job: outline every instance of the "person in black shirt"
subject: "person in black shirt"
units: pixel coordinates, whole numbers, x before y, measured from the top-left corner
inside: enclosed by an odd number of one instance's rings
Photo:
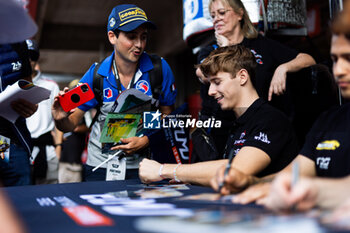
[[[192,164],[177,165],[173,164],[164,164],[162,165],[155,161],[144,159],[140,164],[139,173],[141,181],[146,183],[158,181],[166,178],[184,182],[195,183],[203,185],[209,185],[210,179],[215,176],[217,169],[228,164],[227,155],[234,150],[234,157],[231,166],[247,174],[261,176],[267,175],[278,171],[282,169],[293,160],[297,153],[297,140],[290,123],[285,115],[280,111],[269,106],[267,102],[259,97],[253,85],[254,75],[256,63],[253,55],[250,50],[241,45],[226,47],[221,47],[211,53],[199,66],[210,82],[209,94],[215,98],[217,102],[223,110],[232,110],[235,114],[236,120],[231,132],[223,158],[219,160],[203,162]]]
[[[349,210],[349,197],[350,165],[350,102],[350,62],[349,58],[350,50],[350,4],[345,4],[343,12],[339,15],[333,23],[332,28],[333,33],[330,53],[333,61],[333,72],[342,95],[346,103],[323,114],[317,121],[309,133],[305,144],[298,157],[301,168],[302,175],[322,177],[323,178],[302,178],[295,188],[295,190],[290,190],[291,182],[290,174],[281,174],[276,180],[271,188],[274,192],[266,200],[266,205],[270,208],[278,210],[290,208],[291,205],[295,205],[298,209],[305,210],[317,206],[324,208],[335,208],[340,206],[340,212],[335,212],[339,216],[343,215],[348,216]]]
[[[247,12],[243,4],[240,0],[209,0],[209,10],[214,26],[217,43],[203,48],[199,51],[197,59],[199,65],[209,54],[212,51],[219,47],[224,46],[240,44],[250,49],[253,53],[257,64],[256,69],[256,78],[254,82],[258,95],[265,100],[273,101],[270,103],[284,112],[287,108],[282,97],[272,96],[283,94],[286,89],[286,78],[288,72],[296,72],[315,63],[314,59],[309,55],[304,53],[300,53],[275,41],[258,34],[250,20]],[[232,112],[222,110],[211,96],[208,95],[209,85],[198,68],[196,74],[201,82],[200,89],[200,93],[202,100],[202,108],[200,115],[203,120],[213,116],[217,119],[223,121],[223,127],[218,129],[212,129],[209,133],[211,134],[219,154],[222,154],[229,133],[224,127],[229,127],[233,123]]]
[[[326,208],[335,207],[345,200],[348,189],[343,191],[342,186],[348,187],[350,171],[350,102],[350,62],[349,58],[350,50],[350,20],[350,5],[346,3],[344,12],[334,22],[332,26],[333,34],[331,48],[331,56],[333,60],[333,72],[345,102],[342,106],[333,108],[322,114],[314,124],[307,137],[304,145],[296,159],[299,165],[300,171],[300,176],[305,176],[297,184],[295,188],[291,189],[291,185],[292,179],[290,173],[291,165],[281,172],[274,182],[271,188],[269,183],[263,185],[259,184],[250,188],[235,198],[235,202],[246,203],[257,200],[264,203],[269,207],[273,209],[287,209],[294,205],[301,210],[309,209],[316,205]],[[253,177],[245,178],[257,182],[263,181],[266,179],[257,180]],[[232,181],[234,176],[245,176],[236,172],[232,172]],[[333,193],[329,193],[331,186],[336,189]],[[232,187],[227,183],[228,190]],[[264,198],[269,194],[269,198]]]

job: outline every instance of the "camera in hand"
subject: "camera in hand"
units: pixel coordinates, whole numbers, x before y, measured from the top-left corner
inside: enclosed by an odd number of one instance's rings
[[[94,94],[93,92],[87,83],[84,83],[80,85],[67,92],[59,98],[60,103],[64,111],[68,112],[72,109],[77,107],[85,103],[94,98]]]

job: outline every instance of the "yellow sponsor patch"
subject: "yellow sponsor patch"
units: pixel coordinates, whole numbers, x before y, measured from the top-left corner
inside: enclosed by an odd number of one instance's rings
[[[317,145],[316,150],[333,150],[337,149],[340,145],[340,143],[336,140],[327,140],[322,142],[321,142]]]
[[[146,15],[144,11],[139,8],[129,8],[119,13],[120,20],[123,21],[128,20],[134,18],[141,18],[147,21],[148,20]]]

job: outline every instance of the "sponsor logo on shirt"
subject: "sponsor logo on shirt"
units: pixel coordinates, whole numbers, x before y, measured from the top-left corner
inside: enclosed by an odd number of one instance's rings
[[[136,89],[146,94],[148,91],[150,87],[149,88],[149,84],[148,82],[144,80],[141,80],[137,82],[136,85]]]
[[[251,49],[251,51],[253,54],[255,58],[257,63],[261,65],[263,64],[262,55],[258,54],[255,50]]]
[[[243,131],[240,136],[240,139],[243,139],[245,137],[246,133],[246,131]]]
[[[336,150],[340,145],[339,141],[335,140],[328,140],[321,142],[317,144],[316,150]]]
[[[264,133],[260,132],[259,136],[255,136],[254,139],[265,143],[268,144],[272,143],[268,140],[268,139],[267,135]]]
[[[246,131],[243,131],[240,136],[239,139],[240,140],[235,140],[234,143],[235,147],[236,145],[243,146],[246,140],[242,138],[244,138],[246,134]]]
[[[110,88],[106,88],[103,90],[104,96],[105,98],[109,99],[113,97],[113,93],[111,89]]]
[[[234,141],[234,145],[242,145],[240,146],[244,145],[244,144],[246,140],[244,139],[240,139],[242,140],[236,140]]]
[[[316,161],[317,166],[319,166],[319,168],[324,170],[328,170],[329,164],[331,160],[331,158],[329,157],[318,157]]]

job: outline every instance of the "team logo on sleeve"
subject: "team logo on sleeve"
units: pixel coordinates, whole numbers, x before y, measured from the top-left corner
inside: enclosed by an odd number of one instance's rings
[[[262,55],[258,54],[255,50],[251,49],[251,51],[256,59],[256,62],[261,65],[263,64]]]
[[[136,89],[146,94],[148,91],[150,87],[149,88],[149,84],[148,82],[144,80],[141,80],[137,82],[136,85]]]
[[[103,90],[104,96],[105,98],[109,99],[113,97],[113,93],[111,89],[109,88],[107,88]]]

